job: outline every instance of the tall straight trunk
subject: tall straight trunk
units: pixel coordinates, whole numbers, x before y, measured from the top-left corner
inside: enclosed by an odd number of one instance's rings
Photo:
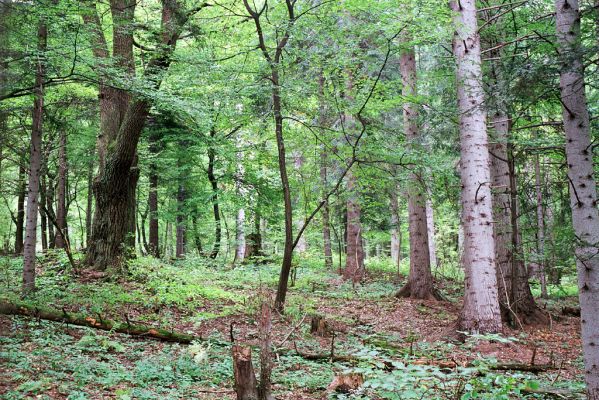
[[[540,266],[538,272],[541,285],[541,298],[548,298],[546,279],[546,264],[544,250],[545,238],[544,215],[543,199],[540,157],[537,153],[535,157],[535,188],[537,203],[536,211],[537,221],[537,244],[536,253],[537,259],[536,263]]]
[[[24,242],[24,252],[22,290],[23,294],[27,294],[31,292],[35,289],[35,276],[37,232],[37,220],[39,209],[38,199],[39,193],[41,162],[42,155],[41,152],[43,125],[44,98],[45,65],[44,54],[47,48],[47,39],[48,31],[45,19],[40,19],[37,32],[37,44],[38,56],[34,95],[29,171],[28,198],[26,216],[26,234]]]
[[[92,235],[92,226],[93,204],[93,185],[94,163],[94,159],[91,155],[88,162],[87,183],[87,191],[86,214],[86,219],[85,228],[86,226],[85,239],[86,247],[89,247],[90,243],[90,239]]]
[[[23,247],[24,239],[23,235],[25,215],[25,200],[27,189],[25,178],[26,172],[24,166],[19,167],[18,183],[17,206],[16,226],[15,235],[15,254],[19,255],[23,253]]]
[[[212,200],[213,215],[215,224],[214,243],[210,254],[210,258],[216,258],[220,250],[222,234],[221,220],[218,191],[218,182],[214,172],[216,154],[213,147],[208,147],[208,167],[207,171],[208,179],[211,185],[212,193],[211,202]],[[215,134],[215,130],[211,130],[211,137],[214,138]]]
[[[358,199],[357,177],[351,169],[346,176],[346,188],[348,195],[346,203],[347,211],[347,226],[346,265],[343,274],[344,279],[351,280],[357,283],[363,279],[365,272],[364,260],[365,256],[362,238],[361,215],[361,208]]]
[[[300,150],[293,153],[294,163],[294,167],[299,176],[301,177],[301,170],[303,166],[304,160],[303,156]],[[304,235],[302,235],[297,242],[294,250],[299,254],[305,253],[307,249],[307,243]],[[294,200],[294,208],[300,210],[300,214],[303,214],[301,206],[301,198],[300,191],[298,190]],[[303,226],[305,222],[304,218],[298,218],[296,221],[296,231],[300,231]]]
[[[67,139],[66,130],[61,130],[59,138],[58,176],[57,179],[57,195],[56,222],[61,231],[68,236],[67,225],[67,204],[66,200],[67,192],[67,176],[68,172],[67,159]],[[63,238],[60,232],[56,232],[55,241],[55,247],[61,249],[65,248],[67,244],[65,238]]]
[[[419,299],[441,299],[435,290],[431,271],[426,208],[426,193],[422,176],[422,171],[413,171],[410,175],[411,184],[408,191],[408,200],[410,255],[410,269],[407,284],[397,292],[397,297],[409,297]],[[403,85],[402,95],[409,99],[417,95],[416,84],[416,65],[414,49],[410,48],[402,53],[400,60],[400,66]],[[407,141],[412,149],[416,149],[415,143],[420,135],[417,123],[418,111],[415,104],[408,102],[403,105],[404,127]]]
[[[245,237],[245,211],[243,207],[240,207],[237,212],[236,220],[235,255],[233,264],[243,262],[245,257],[246,242]],[[236,136],[237,160],[236,182],[235,183],[236,193],[241,199],[245,198],[246,191],[243,187],[242,183],[245,173],[243,162],[243,151],[241,151],[243,144],[241,135],[238,133]]]
[[[320,179],[322,187],[322,195],[324,199],[326,199],[321,211],[322,217],[323,248],[325,268],[332,269],[333,265],[330,222],[330,209],[329,202],[327,198],[328,182],[328,154],[326,149],[323,144],[320,156],[321,154],[320,167]],[[319,73],[319,89],[318,93],[319,103],[319,115],[318,119],[320,127],[324,127],[326,122],[326,105],[324,95],[325,80],[321,69]]]
[[[583,355],[585,366],[585,378],[587,386],[587,399],[592,400],[599,400],[599,320],[597,316],[599,312],[599,215],[597,207],[597,199],[596,182],[594,177],[592,145],[589,126],[589,115],[585,93],[584,70],[580,40],[580,14],[577,0],[555,0],[558,47],[560,55],[560,88],[564,128],[566,139],[565,145],[567,162],[573,227],[576,235],[576,250],[581,316]]]
[[[46,181],[46,185],[45,196],[46,200],[45,207],[50,219],[56,219],[56,214],[54,209],[55,203],[55,188],[54,183],[55,179],[55,175],[50,173],[47,171],[44,178]],[[47,225],[48,229],[48,249],[55,249],[55,235],[54,228],[55,230],[54,224],[50,223]]]
[[[484,333],[502,331],[502,325],[495,268],[496,260],[493,236],[493,227],[492,202],[490,186],[490,164],[481,65],[480,37],[478,33],[476,4],[474,0],[451,1],[451,7],[455,12],[454,21],[455,33],[453,43],[453,51],[457,61],[458,108],[459,112],[461,156],[460,168],[461,184],[462,225],[464,230],[464,252],[462,258],[465,270],[465,285],[463,306],[458,323],[458,329],[469,332]]]
[[[176,257],[181,258],[185,256],[186,248],[186,214],[185,209],[186,191],[184,185],[181,184],[179,187],[177,197],[177,215],[176,238]]]
[[[517,219],[518,211],[516,175],[513,157],[508,145],[509,131],[509,117],[505,111],[504,105],[498,104],[498,109],[492,118],[492,123],[495,135],[494,141],[490,146],[491,154],[491,172],[493,191],[495,249],[496,255],[496,273],[498,285],[498,292],[502,321],[516,327],[525,324],[548,323],[546,314],[537,306],[529,286],[528,275],[522,255],[519,230]]]
[[[48,223],[47,216],[45,212],[40,207],[40,231],[42,251],[46,252],[48,248],[48,230],[47,232]],[[46,196],[47,187],[46,182],[46,177],[44,173],[41,173],[40,182],[40,204],[45,205],[47,201]]]
[[[156,158],[159,152],[158,138],[158,134],[151,131],[149,139],[149,150],[151,157],[149,168],[149,192],[148,196],[149,218],[149,251],[152,256],[159,257],[159,231],[158,208],[158,187],[159,183],[158,168],[156,162]]]
[[[322,216],[322,223],[323,245],[324,258],[325,268],[332,269],[333,265],[332,244],[331,239],[330,216],[330,211],[329,202],[327,199],[321,210]],[[328,155],[325,149],[321,153],[320,176],[322,188],[323,186],[323,197],[326,197],[328,178],[327,167]]]
[[[435,237],[434,211],[431,199],[427,197],[426,204],[427,230],[428,234],[429,250],[430,263],[431,267],[437,266],[436,244]]]
[[[390,198],[391,222],[391,245],[390,243],[391,260],[398,269],[401,262],[401,245],[400,241],[401,229],[401,219],[399,207],[399,202],[397,192],[398,188],[395,184],[391,189]]]

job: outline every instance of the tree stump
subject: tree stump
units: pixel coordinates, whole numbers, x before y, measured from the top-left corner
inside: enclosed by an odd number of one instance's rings
[[[251,348],[246,346],[234,345],[232,349],[233,367],[234,371],[235,389],[237,400],[259,400],[258,388],[258,384],[252,363]]]
[[[326,321],[323,316],[318,315],[314,315],[311,320],[311,326],[310,333],[315,336],[324,337],[328,336],[330,330]]]

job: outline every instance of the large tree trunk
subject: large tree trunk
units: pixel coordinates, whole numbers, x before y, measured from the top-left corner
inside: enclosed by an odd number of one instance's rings
[[[151,106],[150,100],[146,98],[134,98],[123,89],[116,89],[105,82],[107,77],[103,67],[108,55],[107,45],[96,9],[84,15],[84,20],[92,26],[94,37],[93,52],[99,60],[100,80],[100,116],[101,134],[99,138],[98,149],[100,163],[99,174],[94,183],[94,191],[96,202],[91,242],[87,254],[87,262],[98,270],[104,270],[110,265],[119,264],[126,253],[123,251],[131,237],[127,235],[135,232],[135,193],[139,172],[136,166],[136,153],[140,135]],[[170,57],[175,48],[183,24],[189,15],[178,8],[179,4],[174,1],[163,1],[162,6],[161,43],[146,67],[145,72],[156,91],[161,84],[161,72],[167,70],[170,64]],[[111,8],[113,23],[113,56],[115,63],[109,63],[112,68],[116,67],[126,77],[131,78],[134,73],[133,42],[135,1],[131,0],[111,0]]]
[[[25,215],[25,199],[26,195],[27,187],[25,180],[25,174],[26,172],[24,167],[20,165],[19,170],[18,180],[17,209],[15,237],[15,254],[19,255],[23,253],[23,249],[24,239],[23,235]]]
[[[57,192],[56,221],[59,229],[68,237],[67,224],[67,203],[66,199],[67,193],[67,176],[68,172],[67,161],[67,138],[66,131],[63,129],[60,134],[59,139],[59,152],[58,165]],[[58,231],[54,239],[56,248],[64,249],[67,245],[66,241]]]
[[[45,65],[44,54],[47,48],[47,39],[48,31],[46,23],[42,16],[38,26],[37,37],[38,60],[35,83],[30,154],[28,194],[26,222],[26,234],[24,242],[24,253],[22,290],[23,294],[27,294],[31,292],[35,289],[35,274],[36,254],[37,232],[37,220],[39,209],[39,190],[40,182],[42,133],[43,129],[44,95]]]
[[[400,297],[409,297],[419,299],[440,299],[434,288],[433,277],[431,272],[426,207],[426,193],[421,172],[413,171],[410,175],[411,182],[408,193],[409,232],[410,250],[410,270],[407,283],[396,295]],[[414,49],[411,48],[400,55],[400,66],[403,84],[402,94],[408,99],[416,95],[416,65]],[[415,143],[418,139],[419,133],[417,122],[418,112],[416,105],[408,102],[404,104],[403,110],[404,120],[404,127],[406,138],[412,149],[416,149]]]
[[[597,316],[599,312],[599,215],[597,207],[597,193],[594,175],[592,145],[589,127],[589,114],[585,95],[584,72],[580,42],[580,14],[577,0],[556,0],[556,24],[561,66],[560,75],[560,87],[564,128],[566,137],[566,155],[568,166],[568,178],[570,182],[570,200],[573,226],[576,236],[576,251],[580,299],[583,352],[588,400],[599,400],[599,320]]]
[[[347,211],[347,235],[346,258],[346,265],[343,274],[344,279],[351,280],[354,282],[358,282],[362,280],[365,274],[364,257],[364,251],[362,239],[361,214],[361,209],[358,200],[357,178],[351,169],[346,176],[346,188],[348,196],[346,203]]]
[[[474,0],[452,1],[451,6],[456,13],[454,19],[455,32],[453,44],[453,50],[457,63],[458,105],[459,110],[461,157],[460,167],[461,183],[462,223],[464,231],[464,252],[462,258],[465,270],[465,285],[463,306],[458,323],[458,329],[469,332],[485,333],[502,331],[502,325],[495,269],[496,262],[493,235],[493,226],[492,203],[490,185],[490,165],[482,80],[480,44],[477,22],[477,12]]]

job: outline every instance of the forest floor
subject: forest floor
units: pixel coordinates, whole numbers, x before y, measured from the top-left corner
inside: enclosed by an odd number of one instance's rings
[[[379,263],[371,263],[367,281],[355,287],[342,281],[335,272],[324,270],[317,261],[300,260],[295,279],[289,292],[285,316],[274,315],[272,336],[275,347],[283,350],[274,360],[273,382],[276,399],[463,399],[580,398],[582,371],[578,317],[561,315],[562,306],[575,304],[575,298],[554,296],[542,304],[552,316],[551,326],[508,330],[501,335],[469,336],[464,343],[449,342],[445,337],[455,323],[460,305],[460,282],[451,278],[437,275],[437,282],[448,301],[439,302],[396,299],[392,295],[406,279]],[[261,303],[271,297],[277,278],[278,264],[248,265],[231,269],[208,264],[200,258],[165,264],[144,257],[130,264],[126,278],[109,280],[101,274],[84,271],[78,278],[71,275],[64,260],[50,256],[38,270],[38,290],[31,302],[60,310],[82,312],[97,317],[152,325],[198,336],[201,340],[191,345],[182,345],[45,321],[0,315],[0,399],[234,399],[230,339],[232,333],[236,343],[258,345],[257,313]],[[0,300],[14,300],[18,296],[20,260],[0,259]],[[360,374],[365,382],[355,392],[343,394],[327,389],[336,376],[350,372]],[[498,363],[550,365],[550,370],[536,374],[518,370],[496,371]],[[321,315],[327,322],[330,331],[323,337],[310,335],[310,322],[313,315]],[[352,356],[346,360],[331,362],[329,357],[322,360],[309,360],[307,355],[331,355],[331,347],[335,356]]]

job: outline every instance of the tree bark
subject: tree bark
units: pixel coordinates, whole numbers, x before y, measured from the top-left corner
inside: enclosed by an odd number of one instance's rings
[[[426,207],[427,227],[429,247],[429,251],[430,263],[431,267],[436,267],[437,265],[436,247],[435,234],[434,211],[431,199],[429,194],[426,200]]]
[[[185,207],[186,195],[186,191],[184,185],[180,184],[178,191],[177,198],[177,215],[176,238],[176,258],[181,258],[185,256],[186,250],[186,212]]]
[[[42,18],[39,22],[37,32],[37,46],[38,54],[36,75],[35,82],[31,140],[29,171],[28,198],[27,204],[26,227],[26,234],[24,242],[24,253],[22,291],[24,295],[31,293],[35,288],[36,242],[37,244],[37,219],[39,211],[39,195],[41,160],[42,156],[41,151],[43,127],[44,99],[45,64],[45,54],[47,47],[47,39],[48,31],[46,21]]]
[[[92,234],[91,230],[92,230],[93,203],[93,182],[94,166],[94,162],[93,151],[88,161],[87,184],[87,194],[86,211],[86,215],[85,228],[86,226],[85,239],[86,247],[89,247]]]
[[[100,61],[100,108],[101,134],[99,138],[98,148],[100,163],[99,174],[94,183],[94,193],[96,200],[96,208],[92,232],[93,236],[87,254],[87,263],[94,266],[96,270],[104,270],[111,265],[118,265],[127,254],[124,250],[128,243],[128,234],[134,232],[135,226],[135,190],[139,174],[136,164],[136,155],[139,139],[151,106],[151,100],[143,97],[132,97],[130,93],[122,89],[115,89],[106,82],[107,77],[102,67],[108,56],[106,42],[96,9],[89,13],[85,14],[83,19],[92,26],[95,39],[92,47],[95,55]],[[178,2],[171,0],[162,2],[161,42],[153,56],[147,64],[145,72],[155,90],[159,88],[161,81],[161,72],[167,70],[181,30],[188,17],[187,13],[180,11]],[[134,73],[133,44],[133,30],[135,3],[133,0],[112,0],[110,6],[113,17],[113,57],[120,73],[130,78]]]
[[[325,268],[329,269],[333,269],[333,262],[331,238],[330,219],[330,209],[329,202],[327,198],[328,186],[328,154],[326,149],[323,144],[321,152],[320,169],[320,177],[322,188],[322,195],[324,199],[326,199],[321,211],[322,215],[322,223],[323,245],[324,258]],[[326,122],[326,105],[324,95],[324,90],[325,80],[322,71],[319,72],[319,90],[318,94],[319,98],[319,115],[318,119],[320,127],[324,127]]]
[[[548,298],[546,278],[546,264],[544,247],[545,241],[544,210],[543,201],[542,180],[541,176],[540,157],[538,153],[535,157],[535,188],[537,203],[536,211],[537,221],[537,236],[536,263],[539,267],[538,275],[540,279],[541,289],[541,297],[545,299]]]
[[[149,220],[149,251],[152,256],[156,257],[160,257],[159,248],[159,231],[158,208],[158,187],[159,181],[158,170],[156,162],[156,158],[159,152],[159,146],[158,142],[159,138],[157,132],[151,132],[149,139],[149,150],[151,157],[149,168],[149,186],[148,203],[150,219]]]
[[[17,209],[15,237],[15,254],[19,255],[23,253],[23,249],[24,239],[23,235],[25,215],[25,199],[26,195],[27,187],[25,180],[25,174],[26,172],[24,167],[20,165],[19,170],[18,180]]]
[[[48,250],[48,222],[46,214],[40,207],[40,229],[41,243],[42,251],[45,252]],[[44,169],[42,166],[41,170],[40,183],[40,205],[44,206],[47,202],[46,193],[47,189],[46,180],[46,175],[43,173]],[[45,161],[41,162],[45,164]]]
[[[301,177],[301,170],[303,166],[304,160],[303,156],[300,151],[296,151],[293,153],[294,163],[294,167],[299,177]],[[297,242],[295,249],[296,253],[299,254],[305,253],[307,249],[307,243],[304,235],[302,235]],[[294,208],[300,210],[300,214],[303,214],[301,207],[301,198],[300,191],[298,190],[294,200]],[[305,222],[304,218],[297,218],[296,223],[296,231],[300,231],[303,226]]]
[[[218,182],[214,172],[216,154],[212,143],[208,149],[208,167],[207,171],[208,179],[211,185],[212,193],[212,199],[211,197],[215,225],[214,242],[213,247],[210,254],[210,258],[215,259],[218,255],[220,248],[222,235],[221,218],[219,205],[218,186]],[[214,139],[215,135],[215,130],[211,129],[211,138]]]
[[[67,176],[68,172],[67,157],[67,137],[66,132],[64,129],[60,132],[59,141],[58,173],[57,182],[57,195],[56,218],[57,225],[64,234],[68,237],[67,222],[67,203],[66,199],[67,193]],[[56,249],[64,249],[66,246],[66,242],[63,238],[62,235],[57,232],[54,240]]]
[[[259,400],[258,385],[252,362],[251,347],[237,345],[233,345],[232,349],[233,367],[236,396],[237,400]]]
[[[361,209],[358,200],[357,178],[351,169],[346,176],[346,188],[348,195],[346,203],[347,211],[347,235],[346,258],[346,265],[343,274],[344,279],[358,282],[362,280],[365,274],[364,257],[364,251],[362,239],[361,216]]]
[[[453,50],[457,64],[458,106],[460,114],[460,135],[461,155],[460,170],[461,182],[462,224],[464,231],[464,252],[462,258],[465,270],[465,286],[463,306],[458,322],[458,329],[477,333],[498,332],[502,330],[502,325],[495,269],[496,260],[493,236],[490,164],[482,81],[480,42],[477,23],[477,12],[474,0],[451,1],[451,8],[455,11],[454,24],[456,31],[453,42]]]
[[[412,171],[410,175],[411,184],[408,191],[409,236],[410,248],[410,271],[406,285],[396,293],[398,297],[409,297],[419,299],[441,299],[434,287],[433,277],[431,273],[426,205],[426,193],[421,171]],[[402,94],[408,99],[417,95],[416,84],[416,65],[414,49],[410,48],[402,53],[400,57],[400,66],[403,84]],[[417,150],[416,143],[419,137],[419,131],[417,123],[418,113],[417,106],[410,102],[406,102],[403,107],[404,127],[407,141],[412,150]]]
[[[391,189],[390,199],[391,219],[391,246],[390,250],[391,254],[391,258],[394,264],[398,269],[401,262],[401,219],[400,215],[398,197],[396,184]]]
[[[592,146],[589,125],[589,115],[585,93],[584,70],[580,40],[580,14],[577,0],[555,0],[558,47],[560,56],[560,90],[564,128],[566,139],[566,153],[573,227],[576,235],[576,251],[581,317],[583,352],[588,400],[599,400],[599,320],[597,316],[599,309],[599,254],[598,250],[599,236],[599,215],[597,207],[596,181],[594,177]]]

